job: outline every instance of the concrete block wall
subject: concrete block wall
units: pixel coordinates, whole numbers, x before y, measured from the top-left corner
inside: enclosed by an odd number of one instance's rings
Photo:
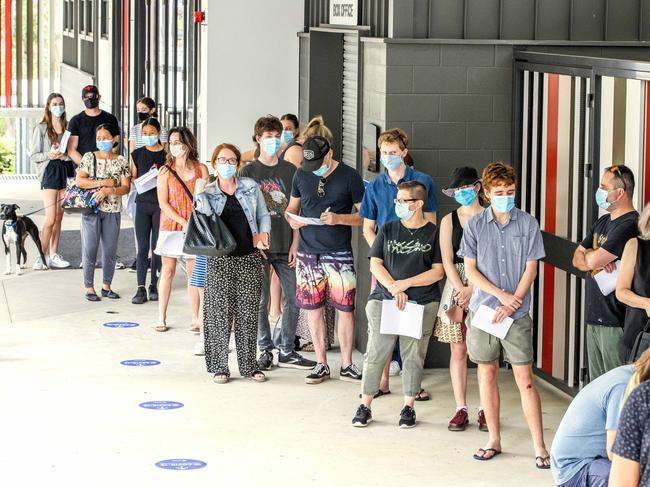
[[[383,129],[398,126],[406,131],[410,139],[410,151],[415,161],[416,168],[433,176],[439,188],[438,195],[442,216],[455,207],[455,202],[442,194],[440,188],[445,187],[454,168],[463,165],[475,166],[479,171],[490,161],[499,160],[511,163],[512,60],[513,48],[507,45],[433,43],[426,41],[420,44],[366,40],[364,44],[364,122],[375,122]]]

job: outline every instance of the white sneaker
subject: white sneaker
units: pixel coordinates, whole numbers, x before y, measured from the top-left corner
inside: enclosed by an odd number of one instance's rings
[[[398,362],[396,361],[391,361],[389,368],[389,376],[397,376],[401,373],[401,368]]]
[[[204,356],[205,354],[205,350],[204,337],[201,335],[199,339],[195,344],[193,353],[197,356]]]
[[[125,265],[121,262],[117,261],[115,265],[115,270],[120,270],[125,268]]]
[[[64,260],[59,254],[54,254],[49,257],[48,262],[48,266],[55,268],[62,269],[67,268],[71,265],[70,264],[69,262]]]
[[[48,266],[44,264],[41,258],[39,256],[33,265],[32,269],[35,270],[44,270],[48,269]]]

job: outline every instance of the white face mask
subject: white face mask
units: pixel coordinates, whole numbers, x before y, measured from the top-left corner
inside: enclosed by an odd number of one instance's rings
[[[175,158],[181,157],[185,152],[185,146],[181,144],[176,144],[174,145],[170,145],[170,151],[171,155]]]

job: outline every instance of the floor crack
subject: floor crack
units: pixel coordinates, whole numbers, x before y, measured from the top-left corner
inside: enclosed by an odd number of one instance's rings
[[[6,290],[4,285],[4,281],[0,281],[0,283],[2,286],[4,301],[6,305],[9,318],[9,323],[13,323],[11,312],[8,301],[7,296]]]

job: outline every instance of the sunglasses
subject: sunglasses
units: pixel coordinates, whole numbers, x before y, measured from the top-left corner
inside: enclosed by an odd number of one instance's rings
[[[620,166],[611,166],[608,171],[614,175],[617,179],[623,186],[624,191],[627,191],[627,187],[625,182],[622,176],[622,170],[621,172]]]
[[[325,186],[327,182],[327,178],[320,178],[317,190],[317,196],[321,198],[325,196]]]
[[[419,199],[394,199],[394,204],[401,204],[408,203],[412,202],[419,201]]]

